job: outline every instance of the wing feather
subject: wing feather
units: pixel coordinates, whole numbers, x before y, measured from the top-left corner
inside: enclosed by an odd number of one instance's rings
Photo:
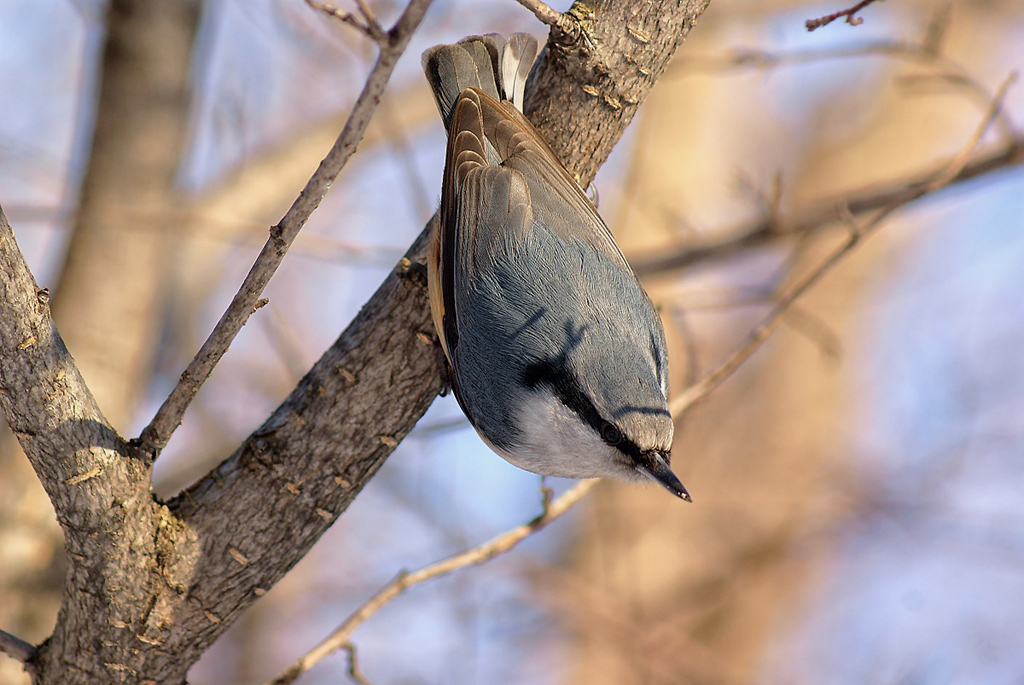
[[[608,229],[592,204],[579,186],[560,162],[544,138],[539,134],[526,117],[507,102],[499,102],[485,96],[480,98],[484,135],[494,146],[503,166],[522,174],[530,190],[534,217],[567,245],[577,240],[604,254],[610,261],[628,272],[632,272]]]
[[[459,335],[458,294],[473,285],[474,275],[482,261],[495,258],[496,252],[541,224],[568,246],[576,240],[603,254],[614,265],[632,276],[632,272],[597,211],[529,121],[508,102],[501,102],[484,92],[470,87],[461,92],[453,112],[442,192],[441,215],[436,259],[440,297],[435,297],[441,310],[434,315],[450,363],[455,361]]]

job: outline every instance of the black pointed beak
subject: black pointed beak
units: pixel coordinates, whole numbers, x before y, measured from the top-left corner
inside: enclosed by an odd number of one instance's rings
[[[672,471],[664,457],[661,454],[653,453],[653,464],[647,465],[638,465],[637,470],[661,485],[680,498],[688,502],[692,502],[692,499],[687,490]]]

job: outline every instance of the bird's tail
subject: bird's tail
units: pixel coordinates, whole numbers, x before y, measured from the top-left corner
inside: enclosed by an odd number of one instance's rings
[[[538,52],[537,40],[529,34],[515,33],[507,41],[497,34],[467,37],[455,44],[434,46],[423,53],[421,61],[441,116],[447,130],[458,95],[467,87],[476,87],[501,100],[509,100],[522,112],[525,84]]]

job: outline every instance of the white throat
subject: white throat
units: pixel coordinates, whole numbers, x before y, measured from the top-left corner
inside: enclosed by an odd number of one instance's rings
[[[628,477],[633,470],[625,461],[626,457],[620,451],[604,442],[592,427],[566,406],[547,388],[539,388],[528,396],[516,421],[519,431],[519,443],[510,450],[496,448],[484,438],[495,452],[514,465],[537,474],[569,478]]]

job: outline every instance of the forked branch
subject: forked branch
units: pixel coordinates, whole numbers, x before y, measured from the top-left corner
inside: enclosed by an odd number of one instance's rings
[[[380,53],[343,129],[329,152],[279,223],[270,229],[270,236],[235,296],[206,341],[181,376],[177,384],[136,442],[144,461],[152,463],[180,423],[187,408],[250,316],[256,310],[260,296],[301,229],[355,151],[380,101],[394,68],[432,0],[411,0],[392,30],[384,33],[366,4],[359,1],[362,18],[361,24],[351,15],[346,15],[379,44]],[[312,6],[320,8],[320,4],[311,2]]]

